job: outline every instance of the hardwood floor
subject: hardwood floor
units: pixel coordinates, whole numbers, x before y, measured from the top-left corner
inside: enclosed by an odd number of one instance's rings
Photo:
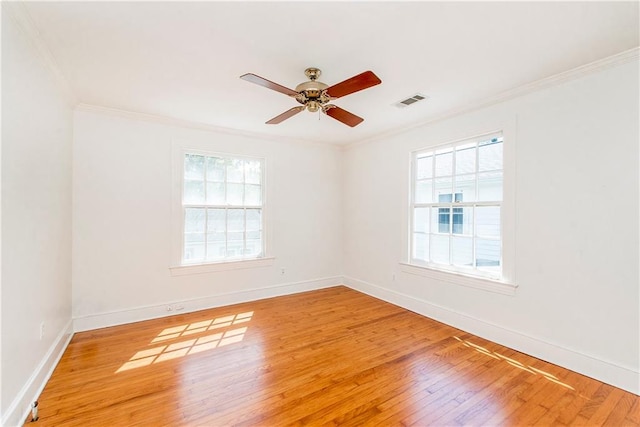
[[[428,425],[439,426],[462,425],[583,425],[640,426],[640,398],[633,394],[485,340],[344,287],[337,287],[76,334],[39,399],[40,419],[34,426],[149,426],[172,425],[207,426],[238,425],[254,426],[309,425]]]

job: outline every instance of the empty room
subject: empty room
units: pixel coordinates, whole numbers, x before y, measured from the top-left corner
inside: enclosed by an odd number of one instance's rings
[[[2,426],[282,426],[286,425],[417,426],[640,426],[640,2],[465,2],[263,1],[257,2],[1,1],[1,35],[0,422]]]

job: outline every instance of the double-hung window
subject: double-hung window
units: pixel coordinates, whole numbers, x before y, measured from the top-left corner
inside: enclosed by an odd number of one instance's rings
[[[502,229],[501,216],[503,200],[503,137],[501,132],[413,153],[412,166],[412,179],[410,255],[410,264],[460,272],[478,276],[498,279],[502,277]]]
[[[260,258],[264,256],[263,215],[263,183],[264,163],[263,159],[204,154],[193,152],[185,152],[183,158],[182,208],[183,230],[182,265]]]

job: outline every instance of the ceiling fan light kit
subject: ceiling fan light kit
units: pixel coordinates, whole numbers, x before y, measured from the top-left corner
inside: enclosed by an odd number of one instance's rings
[[[337,106],[329,103],[333,100],[359,91],[380,84],[381,80],[371,71],[367,71],[331,86],[317,80],[321,74],[321,69],[310,67],[305,70],[305,74],[309,80],[300,84],[293,90],[273,82],[251,73],[239,77],[244,80],[287,95],[295,99],[301,106],[292,108],[266,122],[266,124],[278,124],[306,109],[310,112],[316,112],[321,111],[327,115],[351,127],[360,124],[364,119]]]

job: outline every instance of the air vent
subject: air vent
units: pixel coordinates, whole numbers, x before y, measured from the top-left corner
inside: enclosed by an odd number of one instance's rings
[[[428,99],[428,96],[421,94],[415,94],[415,95],[400,101],[394,104],[392,104],[399,108],[405,108],[418,102],[423,100]]]

